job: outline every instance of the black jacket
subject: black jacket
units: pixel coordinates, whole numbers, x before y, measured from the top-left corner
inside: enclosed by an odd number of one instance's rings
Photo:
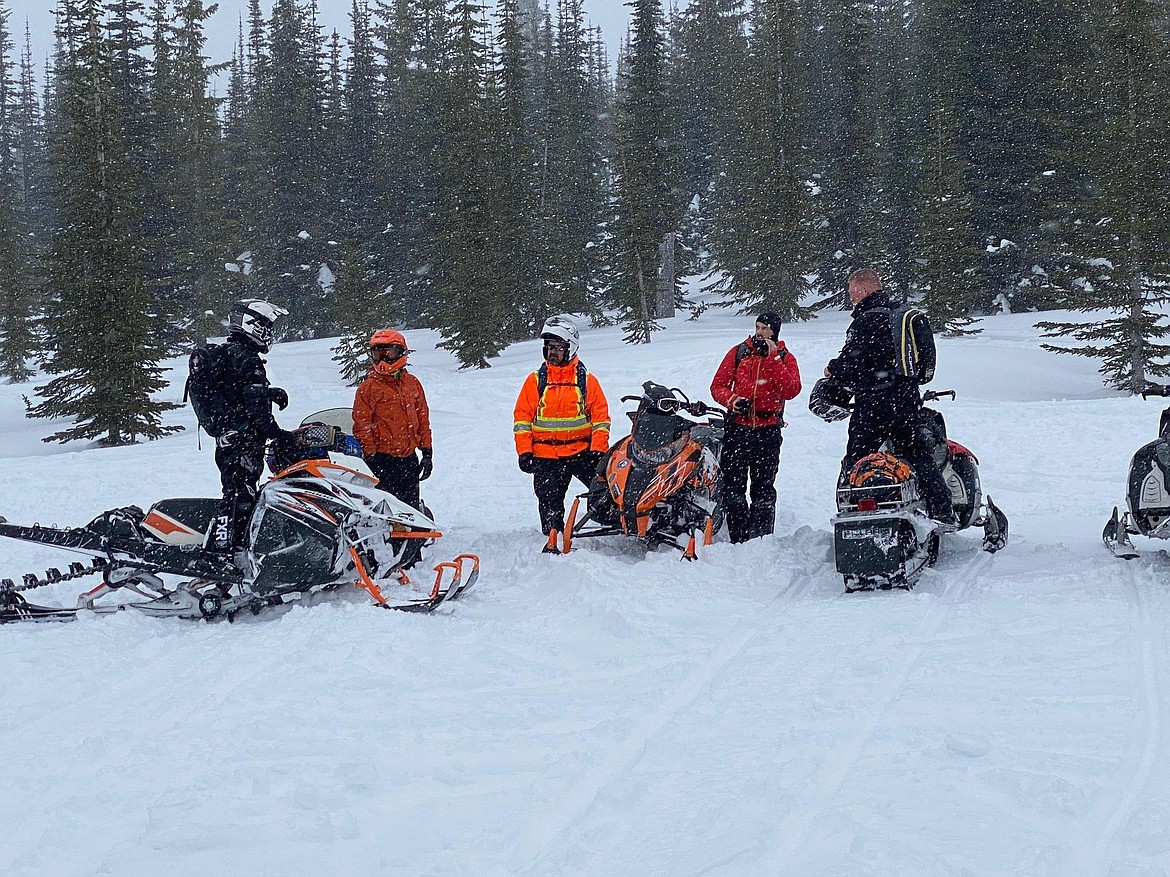
[[[839,355],[828,363],[829,375],[839,383],[859,394],[904,384],[917,389],[917,383],[911,379],[898,377],[895,367],[895,345],[890,320],[890,310],[894,307],[885,292],[879,291],[869,295],[856,305],[852,313],[853,319],[847,331],[845,343]],[[924,366],[929,359],[929,368],[933,373],[934,361],[934,346],[928,323],[920,317],[923,328],[915,325],[915,334],[918,339]]]
[[[235,335],[231,335],[223,346],[224,364],[222,390],[226,407],[232,412],[231,420],[236,431],[259,436],[266,439],[281,435],[282,431],[272,414],[272,391],[263,360],[251,344]]]

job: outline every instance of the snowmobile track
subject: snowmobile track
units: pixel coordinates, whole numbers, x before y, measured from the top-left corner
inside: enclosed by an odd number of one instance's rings
[[[1127,755],[1119,767],[1116,785],[1103,794],[1087,816],[1075,826],[1067,872],[1093,877],[1111,874],[1115,863],[1110,856],[1113,839],[1137,807],[1140,794],[1148,783],[1157,765],[1164,760],[1164,723],[1167,662],[1170,658],[1166,643],[1165,613],[1151,611],[1151,593],[1157,594],[1161,588],[1152,558],[1141,558],[1138,563],[1124,566],[1126,580],[1135,597],[1134,641],[1135,663],[1139,669],[1135,674],[1135,702],[1141,702],[1142,719],[1140,731],[1135,732]]]
[[[566,837],[580,833],[575,828],[592,810],[605,787],[626,775],[639,761],[653,739],[663,732],[675,718],[694,704],[717,680],[765,631],[776,633],[775,608],[787,597],[802,597],[814,590],[824,564],[819,556],[815,558],[802,557],[801,569],[764,604],[744,615],[743,622],[679,683],[666,693],[657,709],[647,714],[622,741],[610,749],[605,762],[582,776],[567,792],[558,811],[536,822],[541,828],[530,831],[519,839],[510,860],[510,873],[521,875],[542,873],[541,866],[565,847]],[[624,824],[619,830],[626,833],[634,830],[634,825]],[[821,606],[822,612],[832,603],[831,599]]]
[[[808,838],[813,825],[824,810],[828,799],[838,794],[889,707],[894,703],[929,644],[937,637],[952,610],[991,563],[991,555],[979,552],[971,561],[948,573],[946,583],[938,601],[906,636],[902,660],[890,662],[889,672],[873,688],[874,695],[855,723],[843,730],[836,743],[827,748],[821,764],[806,789],[778,821],[776,827],[759,849],[769,851],[750,866],[751,873],[768,874],[796,873],[795,860]],[[889,591],[842,593],[841,598],[854,599],[869,592],[888,597]]]

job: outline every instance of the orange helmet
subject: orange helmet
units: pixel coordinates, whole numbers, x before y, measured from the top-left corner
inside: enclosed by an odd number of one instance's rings
[[[906,463],[897,457],[886,453],[874,453],[861,458],[851,469],[848,480],[851,487],[877,487],[901,484],[910,480],[913,472]]]
[[[373,360],[373,370],[380,374],[389,375],[403,368],[407,363],[407,356],[411,352],[406,345],[406,341],[402,333],[396,330],[388,329],[379,329],[371,337],[369,343]]]

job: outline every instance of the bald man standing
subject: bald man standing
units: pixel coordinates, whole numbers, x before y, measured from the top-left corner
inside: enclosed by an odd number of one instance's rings
[[[894,307],[884,291],[880,276],[871,268],[862,268],[853,272],[847,281],[853,317],[841,353],[827,364],[824,375],[853,391],[854,403],[849,423],[847,452],[842,462],[842,475],[846,476],[854,464],[864,456],[878,451],[883,442],[889,440],[896,454],[913,468],[930,516],[944,525],[956,524],[950,492],[934,462],[931,450],[916,429],[923,404],[918,384],[928,382],[934,373],[935,350],[929,324],[923,314],[916,317],[915,336],[920,364],[920,378],[901,376],[896,366],[896,347],[889,317]]]

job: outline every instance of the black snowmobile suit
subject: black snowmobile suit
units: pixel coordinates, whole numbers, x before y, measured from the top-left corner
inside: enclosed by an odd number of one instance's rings
[[[855,306],[845,343],[838,357],[828,363],[829,376],[854,392],[854,405],[849,422],[847,451],[842,463],[842,478],[846,477],[853,465],[864,456],[877,452],[884,441],[889,440],[894,449],[915,471],[930,517],[948,522],[953,516],[950,492],[933,460],[932,450],[918,426],[923,403],[917,381],[899,376],[895,366],[895,343],[890,321],[891,302],[882,290],[869,295]],[[935,357],[933,337],[924,331],[918,341],[920,359],[932,374]]]
[[[220,472],[223,497],[220,508],[220,517],[214,522],[211,545],[223,549],[239,548],[246,546],[248,524],[258,496],[258,483],[263,471],[265,441],[285,434],[272,415],[271,407],[275,391],[270,385],[264,362],[258,351],[246,337],[233,333],[217,352],[222,358],[222,403],[229,412],[232,425],[216,442],[215,462]]]

